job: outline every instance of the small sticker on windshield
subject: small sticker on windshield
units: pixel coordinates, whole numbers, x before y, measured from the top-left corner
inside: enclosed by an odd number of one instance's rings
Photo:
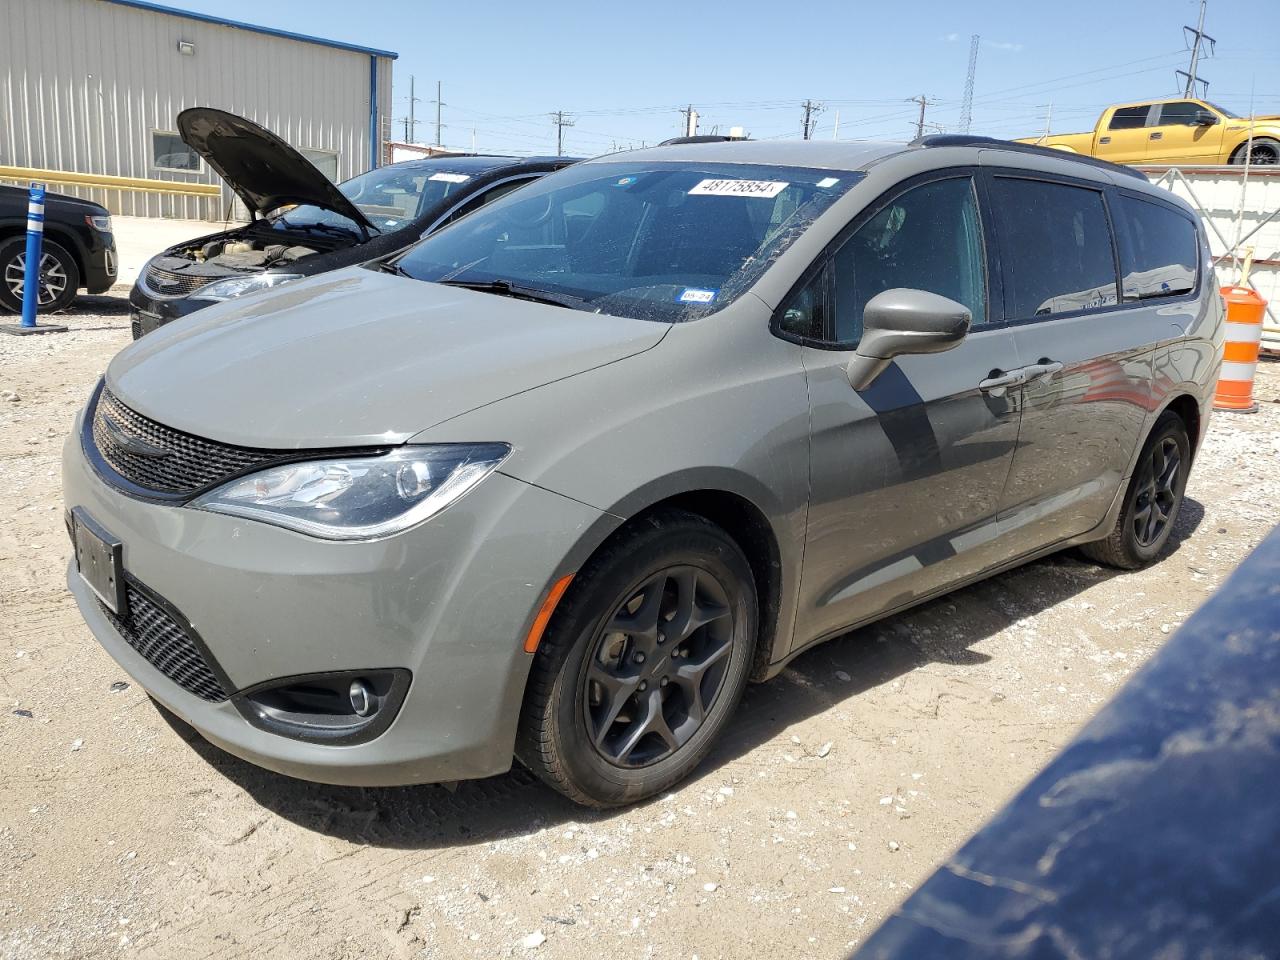
[[[433,181],[442,181],[452,183],[463,183],[469,180],[470,176],[456,173],[436,172],[426,179]]]
[[[827,177],[817,182],[816,186],[819,188],[828,188],[834,186],[839,183],[839,178],[831,177]]]
[[[765,198],[774,198],[790,184],[788,182],[727,179],[704,179],[688,191],[688,195],[725,196],[745,196]]]
[[[715,298],[717,294],[717,290],[694,288],[685,288],[677,298],[677,302],[704,304],[712,302]]]
[[[623,176],[616,181],[613,185],[617,187],[626,187],[635,183],[639,179],[635,176]]]

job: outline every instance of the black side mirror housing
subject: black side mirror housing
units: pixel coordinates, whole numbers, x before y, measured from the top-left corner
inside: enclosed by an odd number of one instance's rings
[[[916,289],[894,288],[882,292],[871,299],[864,309],[862,338],[846,369],[850,384],[856,390],[865,390],[896,356],[942,352],[957,346],[968,333],[972,320],[970,311],[960,303],[939,295]]]
[[[1220,122],[1218,117],[1213,113],[1202,109],[1195,117],[1191,124],[1198,126],[1213,126]]]

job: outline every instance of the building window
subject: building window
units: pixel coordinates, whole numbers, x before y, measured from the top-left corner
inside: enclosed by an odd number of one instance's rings
[[[325,150],[308,148],[298,148],[300,154],[325,175],[330,181],[337,182],[338,174],[338,156],[337,152]]]
[[[177,133],[164,131],[152,131],[153,165],[156,169],[186,172],[199,172],[201,168],[201,159],[198,153],[185,143]]]

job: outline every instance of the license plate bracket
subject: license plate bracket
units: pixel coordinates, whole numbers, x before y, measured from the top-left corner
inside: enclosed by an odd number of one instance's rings
[[[123,544],[94,521],[82,508],[76,507],[72,512],[74,550],[77,568],[81,577],[109,610],[119,616],[127,616],[127,597],[122,556]]]

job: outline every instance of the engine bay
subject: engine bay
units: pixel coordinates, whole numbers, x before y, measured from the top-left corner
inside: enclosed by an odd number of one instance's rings
[[[155,265],[172,270],[181,264],[187,274],[224,275],[228,272],[254,272],[285,265],[297,260],[323,251],[323,247],[286,242],[277,237],[255,237],[249,233],[238,236],[214,239],[201,244],[174,248],[158,259]]]

